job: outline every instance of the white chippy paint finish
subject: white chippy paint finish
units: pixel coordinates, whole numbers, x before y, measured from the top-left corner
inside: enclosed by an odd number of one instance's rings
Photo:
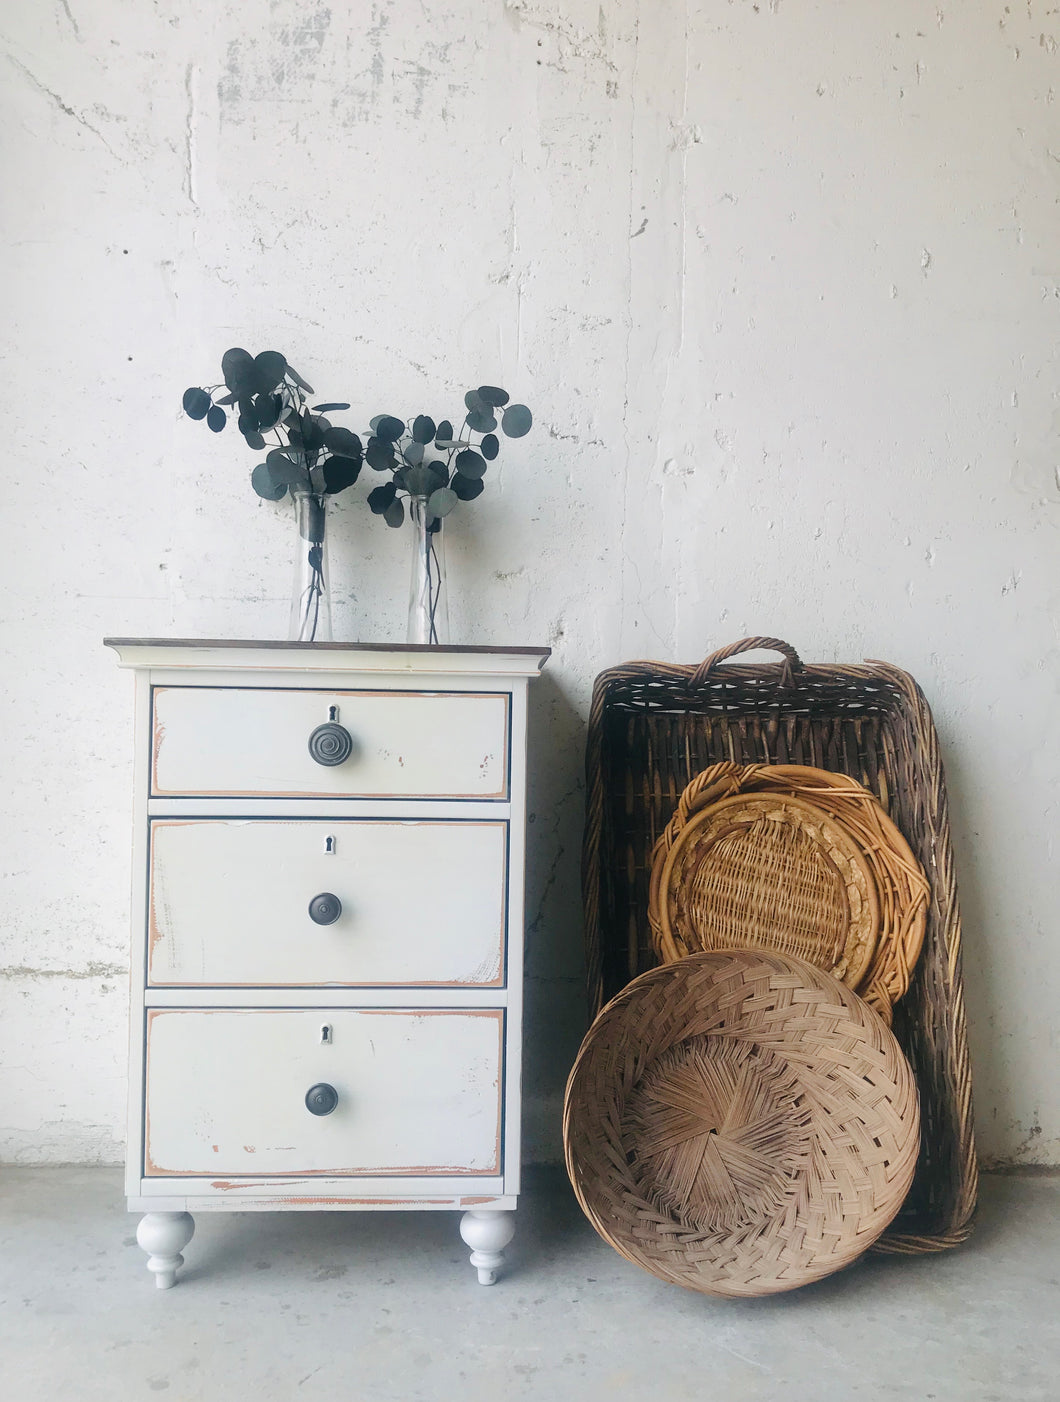
[[[507,798],[508,701],[506,695],[295,690],[159,686],[154,688],[152,796],[235,795],[282,797],[341,795],[378,798],[425,797]],[[314,760],[307,743],[315,728],[330,721],[340,723],[352,738],[352,753],[342,764],[328,767]]]
[[[176,820],[151,824],[147,983],[152,985],[417,984],[488,985],[502,982],[506,908],[507,826],[504,822],[268,821]],[[311,899],[324,891],[337,896],[342,909],[336,921],[326,925],[315,924],[308,913]]]
[[[501,1068],[503,1011],[310,1010],[153,1010],[148,1013],[144,1176],[404,1175],[444,1177],[501,1173]],[[305,1094],[319,1082],[332,1086],[339,1097],[335,1110],[321,1117],[307,1113]],[[322,1023],[334,1029],[327,1044],[321,1042]]]
[[[142,1242],[159,1286],[175,1284],[184,1212],[328,1209],[451,1208],[485,1218],[514,1211],[520,1187],[527,686],[548,658],[548,648],[497,653],[497,673],[487,670],[492,652],[476,654],[483,694],[467,685],[468,656],[452,654],[466,689],[451,694],[437,654],[400,652],[401,672],[362,671],[358,652],[275,647],[262,673],[237,662],[241,648],[223,643],[143,643],[111,638],[108,642],[131,674],[136,694],[126,1186],[129,1210],[148,1211]],[[291,798],[285,736],[306,733],[302,703],[321,706],[330,721],[353,730],[354,750],[333,769],[341,778],[338,794]],[[451,777],[466,774],[469,746],[482,742],[484,701],[502,766],[504,800],[465,802],[466,818],[455,821]],[[364,795],[374,756],[412,724],[433,731],[435,747],[410,746],[407,792],[439,799]],[[493,1284],[511,1230],[486,1226],[489,1260],[471,1255],[482,1284]],[[248,773],[252,793],[266,773],[277,791],[257,800],[274,810],[252,820],[241,814]],[[337,685],[322,694],[307,658],[327,656]],[[334,923],[314,925],[309,904],[326,884]],[[242,733],[228,703],[234,699],[254,717]],[[356,818],[341,817],[344,790],[358,795]],[[198,787],[199,816],[189,821],[181,809]],[[177,798],[166,795],[167,764],[179,778]],[[178,761],[160,759],[173,735]]]
[[[1051,5],[771,4],[629,0],[434,0],[309,9],[291,0],[9,6],[3,25],[6,168],[21,197],[4,202],[7,423],[2,548],[5,772],[17,803],[5,817],[0,1154],[25,1161],[109,1158],[120,1136],[122,1011],[107,968],[123,968],[128,774],[121,767],[132,702],[97,643],[104,633],[274,637],[285,626],[291,521],[249,494],[250,458],[230,430],[216,438],[178,416],[179,391],[211,375],[227,344],[282,348],[323,394],[352,398],[357,428],[375,411],[453,413],[467,384],[499,380],[536,409],[535,431],[504,449],[481,498],[447,525],[453,637],[472,642],[543,636],[556,655],[534,698],[528,898],[528,1143],[533,1157],[557,1156],[560,1091],[583,1026],[578,879],[584,717],[593,673],[630,655],[690,660],[749,631],[782,634],[815,660],[886,657],[915,673],[933,705],[946,754],[965,927],[965,961],[980,1148],[990,1161],[1060,1162],[1060,1110],[1053,1022],[1060,954],[1056,890],[1058,518],[1057,20]],[[352,501],[361,484],[335,506],[330,546],[339,638],[402,639],[408,563],[402,541]]]

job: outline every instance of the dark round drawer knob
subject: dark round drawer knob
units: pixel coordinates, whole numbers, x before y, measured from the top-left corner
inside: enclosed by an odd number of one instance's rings
[[[341,900],[333,894],[325,892],[317,895],[311,900],[308,907],[310,918],[319,925],[329,925],[337,921],[342,912]]]
[[[353,747],[352,737],[344,727],[336,722],[328,722],[318,726],[309,737],[308,746],[312,758],[319,764],[329,767],[340,765],[349,758]]]
[[[320,1083],[310,1088],[305,1097],[305,1104],[310,1113],[317,1116],[324,1116],[333,1112],[338,1104],[338,1096],[334,1087],[326,1083]]]

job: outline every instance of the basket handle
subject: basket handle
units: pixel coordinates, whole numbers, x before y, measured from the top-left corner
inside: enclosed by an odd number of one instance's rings
[[[729,658],[744,652],[762,649],[780,652],[784,655],[781,680],[784,686],[792,685],[792,673],[803,671],[803,664],[798,654],[792,646],[780,639],[769,637],[748,637],[712,652],[695,670],[690,677],[690,685],[695,686],[704,685],[718,664]]]

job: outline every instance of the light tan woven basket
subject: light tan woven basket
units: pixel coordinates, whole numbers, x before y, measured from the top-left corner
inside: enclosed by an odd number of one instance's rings
[[[875,947],[879,918],[875,884],[864,854],[844,828],[819,807],[781,793],[737,793],[695,810],[678,830],[669,848],[658,848],[660,872],[654,886],[658,899],[651,916],[662,961],[669,962],[696,949],[767,948],[808,960],[855,989],[868,968]]]
[[[627,1259],[666,1281],[716,1296],[757,1296],[793,1289],[847,1265],[871,1245],[897,1213],[913,1179],[919,1141],[918,1097],[912,1072],[884,1021],[838,979],[801,960],[762,951],[700,953],[640,975],[601,1012],[584,1041],[568,1082],[563,1113],[566,1165],[578,1200],[598,1233]]]
[[[779,949],[833,972],[867,1001],[890,1025],[893,1003],[907,991],[924,936],[929,890],[924,874],[904,838],[870,792],[848,776],[802,765],[740,765],[721,761],[696,776],[683,791],[676,811],[652,852],[648,915],[654,948],[664,963],[698,950],[744,945]],[[802,803],[819,816],[820,834],[808,823],[802,827],[800,847],[794,851],[776,835],[752,833],[718,859],[700,836],[724,820],[738,798]],[[873,891],[868,902],[854,877],[864,870]],[[840,848],[837,834],[845,834],[850,848]],[[860,855],[860,862],[851,861],[849,849]]]

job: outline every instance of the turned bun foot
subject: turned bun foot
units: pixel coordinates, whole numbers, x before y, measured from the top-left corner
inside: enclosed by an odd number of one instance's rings
[[[189,1213],[156,1212],[147,1214],[141,1219],[136,1232],[137,1243],[148,1253],[147,1269],[154,1274],[157,1289],[171,1288],[176,1282],[178,1269],[184,1264],[182,1249],[191,1241],[195,1229],[194,1220]]]
[[[496,1281],[498,1272],[504,1261],[504,1249],[513,1238],[515,1229],[514,1213],[507,1211],[468,1211],[463,1215],[460,1225],[460,1233],[465,1243],[471,1248],[470,1263],[477,1270],[479,1284],[492,1286]]]

